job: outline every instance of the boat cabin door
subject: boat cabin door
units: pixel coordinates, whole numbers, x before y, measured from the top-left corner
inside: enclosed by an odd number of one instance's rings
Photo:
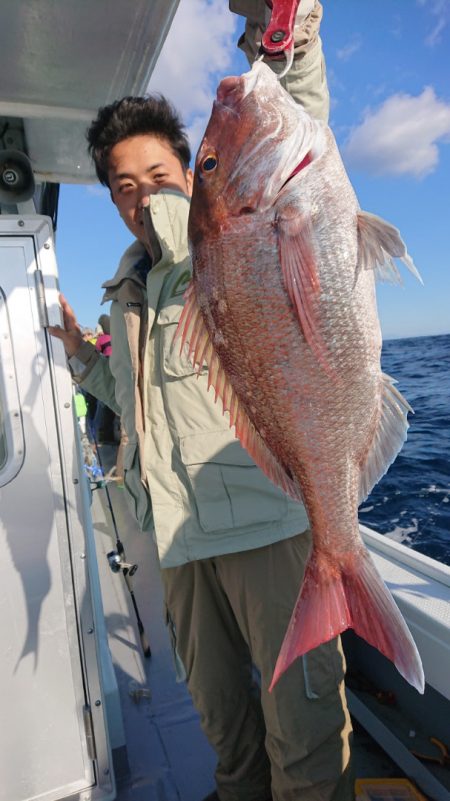
[[[47,217],[0,215],[0,675],[1,697],[0,754],[0,801],[54,801],[71,797],[82,800],[114,798],[113,774],[107,731],[100,665],[98,631],[101,623],[94,608],[83,520],[83,476],[77,456],[72,404],[72,387],[61,343],[48,336],[46,325],[60,323],[57,295],[57,276],[51,222]]]

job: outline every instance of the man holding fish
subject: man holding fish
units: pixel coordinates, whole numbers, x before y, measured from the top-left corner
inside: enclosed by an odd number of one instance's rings
[[[189,203],[192,187],[189,148],[183,127],[173,109],[161,98],[126,98],[100,110],[87,135],[100,182],[107,186],[122,219],[137,239],[123,256],[115,277],[105,283],[105,300],[111,301],[112,356],[106,361],[82,339],[75,315],[64,297],[61,301],[65,328],[50,331],[63,340],[76,381],[120,414],[128,439],[124,460],[126,489],[140,527],[149,532],[153,520],[161,567],[168,623],[202,726],[217,754],[216,789],[207,799],[225,801],[349,801],[354,797],[350,763],[351,726],[344,693],[344,661],[338,633],[356,622],[338,608],[339,624],[319,611],[311,624],[307,605],[325,574],[327,587],[336,580],[336,598],[340,598],[341,574],[338,563],[332,578],[334,534],[316,500],[324,489],[327,457],[312,458],[319,481],[315,485],[301,449],[302,434],[316,446],[328,417],[311,389],[318,381],[320,393],[342,396],[341,366],[319,318],[321,286],[325,286],[308,220],[298,234],[296,204],[285,202],[277,219],[264,216],[275,206],[268,196],[282,197],[325,149],[327,116],[328,97],[319,31],[322,10],[319,2],[301,2],[294,30],[294,61],[282,82],[304,109],[300,140],[296,124],[285,129],[277,108],[289,100],[268,68],[261,64],[241,79],[224,79],[199,156],[189,230],[194,266],[194,284],[187,240]],[[380,379],[378,331],[361,339],[374,360],[367,371],[387,410],[389,437],[400,447],[406,423],[406,408],[386,376]],[[230,0],[230,9],[248,18],[242,46],[252,62],[271,14],[264,0]],[[267,88],[267,120],[276,119],[269,141],[292,143],[292,154],[281,173],[263,150],[254,156],[247,146],[256,130],[263,129]],[[377,429],[378,403],[372,402],[349,425],[359,431],[361,415],[380,441],[375,466],[368,465],[361,482],[365,490],[395,456]],[[274,671],[312,548],[310,525],[318,531],[319,555],[308,575],[305,616],[294,614],[273,683]],[[344,539],[345,576],[361,566],[372,581],[362,548],[349,536]],[[310,372],[311,388],[298,388],[298,405],[285,381],[294,357]],[[369,272],[375,225],[369,215],[361,219],[363,285]],[[237,165],[216,145],[227,126],[249,169],[242,179]],[[414,648],[397,620],[406,656],[399,669],[419,686],[420,670],[409,671]],[[393,231],[381,228],[386,253],[407,258]],[[245,120],[253,95],[262,102],[262,119]],[[273,271],[263,276],[274,233],[282,243],[273,247]],[[363,462],[366,444],[361,442],[344,460]],[[253,280],[251,242],[255,244],[261,275]],[[285,240],[294,243],[301,267],[282,247]],[[358,503],[352,477],[352,522],[353,528]],[[220,272],[229,263],[232,285]],[[236,257],[223,260],[231,241]],[[395,659],[388,636],[383,651]],[[270,66],[280,74],[284,63],[274,61]],[[232,235],[227,237],[232,204]],[[245,309],[253,309],[250,326]],[[384,598],[386,616],[392,610]]]

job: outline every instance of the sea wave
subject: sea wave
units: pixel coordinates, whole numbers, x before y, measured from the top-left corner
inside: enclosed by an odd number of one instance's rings
[[[399,456],[360,508],[360,519],[365,525],[440,561],[450,565],[450,335],[389,340],[382,345],[382,369],[397,380],[397,386],[414,409],[414,415],[410,415],[408,438]]]

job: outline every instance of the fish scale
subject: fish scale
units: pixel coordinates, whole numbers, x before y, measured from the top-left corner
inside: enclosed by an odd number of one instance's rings
[[[198,154],[189,224],[193,277],[177,332],[198,370],[206,360],[210,380],[240,440],[267,476],[294,498],[304,502],[310,521],[313,545],[298,598],[274,671],[272,687],[293,660],[350,627],[392,660],[404,677],[423,693],[424,679],[420,658],[410,632],[372,562],[359,534],[358,505],[394,460],[406,437],[408,404],[380,368],[381,335],[376,306],[375,275],[399,279],[392,257],[399,257],[418,275],[396,228],[360,209],[329,128],[311,119],[282,89],[271,70],[259,61],[248,74],[221,82],[210,120]]]
[[[242,283],[242,273],[239,269],[236,274],[228,260],[221,263],[216,260],[213,248],[204,254],[203,261],[209,265],[208,274],[214,279],[221,275],[221,292],[224,299],[232,296],[233,315],[219,315],[215,317],[216,326],[226,343],[226,347],[217,346],[216,350],[224,367],[233,378],[234,384],[239,384],[240,394],[248,413],[251,406],[255,407],[253,418],[257,429],[266,429],[268,439],[272,421],[277,421],[273,413],[279,406],[279,395],[287,389],[286,370],[290,369],[294,350],[298,351],[298,365],[302,360],[302,345],[298,337],[298,322],[291,307],[286,305],[285,294],[279,274],[269,269],[267,276],[260,273],[252,276],[253,280]],[[290,420],[279,418],[277,428],[283,427],[286,433],[297,415],[290,405],[284,409],[291,416]],[[245,255],[245,247],[240,232],[239,243],[231,235],[227,239],[231,251],[238,243]],[[267,318],[267,292],[272,298],[271,316]],[[254,246],[254,236],[250,225],[248,243]],[[270,341],[271,359],[267,360],[267,345]],[[271,255],[266,243],[263,255]],[[282,328],[279,322],[283,315],[286,320]],[[266,325],[262,328],[260,323],[266,317]],[[202,282],[202,291],[208,293]],[[265,259],[268,267],[272,261]],[[277,303],[277,292],[280,297]]]

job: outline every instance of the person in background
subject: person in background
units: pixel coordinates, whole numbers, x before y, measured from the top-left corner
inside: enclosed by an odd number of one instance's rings
[[[82,388],[80,388],[85,398],[87,406],[86,423],[88,435],[92,431],[97,408],[97,399],[86,390]],[[84,341],[90,343],[95,346],[97,336],[91,328],[87,327],[83,327],[81,330],[81,334]]]
[[[95,346],[96,341],[97,337],[96,333],[90,328],[85,326],[82,330],[82,337],[84,341],[89,342]]]
[[[188,358],[172,343],[192,270],[186,234],[192,178],[189,147],[182,123],[165,98],[159,97],[127,98],[100,109],[88,132],[89,147],[100,182],[108,187],[121,218],[137,239],[124,253],[115,276],[105,283],[104,301],[111,301],[112,354],[105,360],[91,344],[83,342],[73,309],[61,296],[64,326],[50,331],[63,340],[75,380],[122,416],[129,439],[124,452],[125,490],[142,531],[154,530],[160,560],[167,620],[173,643],[203,728],[217,754],[216,787],[207,801],[350,801],[354,797],[350,755],[351,726],[344,693],[344,659],[339,638],[324,644],[296,661],[268,693],[274,666],[297,596],[311,542],[305,507],[289,499],[264,476],[241,446],[207,387],[207,374],[197,376]],[[296,27],[296,49],[289,90],[312,114],[327,119],[328,98],[319,32],[321,5],[302,1]],[[242,47],[251,55],[255,52],[268,15],[265,0],[232,0],[231,7],[248,18]]]
[[[82,436],[86,436],[87,433],[86,428],[86,418],[88,410],[85,394],[79,390],[74,393],[74,398],[75,412],[80,428]]]
[[[95,439],[97,443],[110,444],[115,444],[116,440],[116,413],[107,405],[97,400],[96,408],[92,426]],[[96,335],[95,346],[96,350],[104,357],[109,358],[112,352],[112,344],[110,330],[110,317],[106,314],[101,314],[98,320],[99,333]]]
[[[123,423],[119,419],[118,426],[120,432],[119,437],[120,437],[116,460],[116,464],[108,474],[108,477],[115,480],[120,487],[123,487],[124,473],[124,463],[123,463],[125,447],[127,442],[127,435]],[[110,357],[112,352],[112,344],[110,332],[110,317],[106,314],[101,314],[98,320],[98,324],[101,330],[96,342],[96,349],[106,357]],[[112,442],[117,438],[115,425],[117,416],[109,407],[102,404],[102,422],[107,431],[112,431]]]
[[[110,329],[110,317],[106,314],[101,314],[98,320],[99,331],[96,339],[95,346],[98,351],[106,357],[110,356],[112,351]]]

